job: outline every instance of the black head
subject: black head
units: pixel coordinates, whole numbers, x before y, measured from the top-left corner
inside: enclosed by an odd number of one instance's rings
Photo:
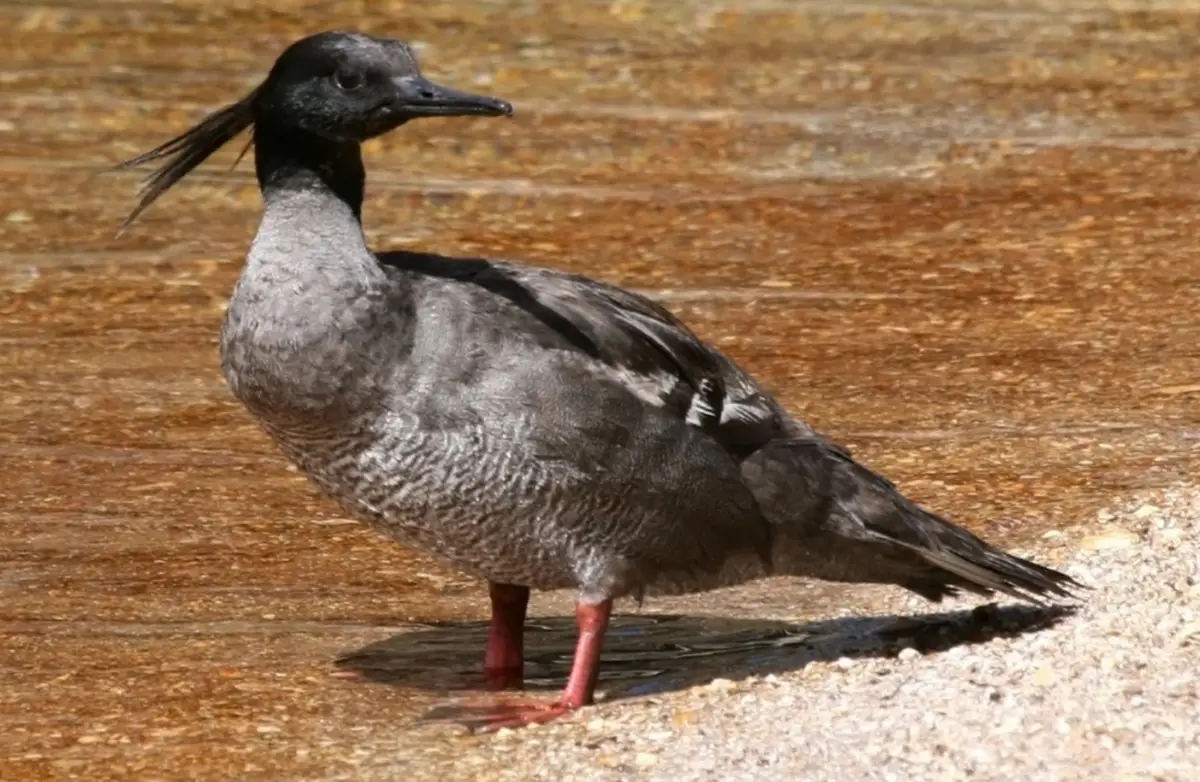
[[[435,84],[422,76],[412,50],[401,41],[345,32],[325,32],[294,43],[278,59],[255,99],[254,114],[256,124],[306,131],[327,140],[360,142],[387,132],[414,118],[445,116],[506,116],[512,113],[511,105],[498,99],[469,94]]]
[[[397,40],[344,32],[323,32],[295,42],[279,56],[264,83],[240,101],[211,114],[190,130],[150,151],[117,166],[128,169],[143,163],[166,159],[164,164],[147,179],[140,202],[122,226],[126,227],[159,196],[246,128],[255,126],[255,139],[261,142],[264,135],[294,137],[298,135],[337,145],[355,145],[420,117],[475,116],[511,116],[512,105],[499,99],[469,94],[435,84],[422,76],[410,47]]]

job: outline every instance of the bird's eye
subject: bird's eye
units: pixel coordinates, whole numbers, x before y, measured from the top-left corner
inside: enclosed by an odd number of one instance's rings
[[[365,81],[363,76],[360,72],[351,70],[339,70],[334,73],[332,77],[335,86],[344,91],[352,91],[362,87]]]

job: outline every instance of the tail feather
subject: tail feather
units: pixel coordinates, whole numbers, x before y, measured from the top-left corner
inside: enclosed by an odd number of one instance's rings
[[[986,596],[999,593],[1040,606],[1050,599],[1073,599],[1073,589],[1087,588],[1064,573],[999,550],[968,531],[924,509],[900,494],[893,484],[853,460],[847,451],[818,437],[796,437],[771,443],[745,460],[743,471],[767,517],[776,525],[775,568],[779,572],[831,580],[898,584],[934,602],[963,590]]]
[[[979,565],[952,551],[931,551],[908,547],[933,566],[960,577],[963,581],[962,587],[986,596],[996,592],[1006,594],[1014,598],[1043,605],[1042,594],[1066,598],[1073,596],[1062,585],[1071,579],[1053,570],[1050,577],[1032,573],[1028,566],[1035,564],[1003,553],[1005,559],[986,566]],[[897,541],[897,545],[908,546]]]

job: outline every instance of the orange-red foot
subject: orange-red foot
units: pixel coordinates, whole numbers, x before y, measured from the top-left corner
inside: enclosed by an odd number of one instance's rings
[[[529,698],[496,700],[490,699],[459,705],[438,707],[427,714],[426,718],[441,721],[455,722],[477,733],[493,732],[505,728],[514,729],[530,725],[547,723],[574,712],[578,707],[567,705],[560,701],[541,701]]]

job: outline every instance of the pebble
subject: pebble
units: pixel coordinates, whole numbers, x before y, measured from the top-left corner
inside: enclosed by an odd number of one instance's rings
[[[1183,530],[1176,528],[1163,528],[1156,531],[1157,538],[1160,542],[1173,545],[1182,542],[1184,535]]]
[[[898,653],[897,657],[900,661],[907,662],[915,660],[922,656],[920,652],[914,648],[910,647],[906,647]]]
[[[658,756],[654,754],[645,752],[640,752],[635,754],[634,759],[634,764],[640,768],[648,768],[656,765],[659,760]]]
[[[1098,534],[1086,536],[1080,541],[1080,547],[1085,550],[1092,551],[1104,551],[1121,549],[1130,547],[1140,542],[1140,537],[1134,533],[1119,529]]]
[[[672,715],[671,720],[672,724],[680,727],[693,724],[697,721],[698,716],[696,711],[689,709],[685,709],[676,712]]]

